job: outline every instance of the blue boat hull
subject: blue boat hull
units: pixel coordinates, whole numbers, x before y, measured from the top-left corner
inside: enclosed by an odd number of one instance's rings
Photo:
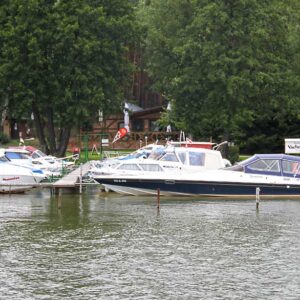
[[[170,181],[166,180],[126,179],[127,180],[121,179],[101,178],[103,179],[95,179],[100,183],[104,185],[114,186],[123,190],[127,189],[133,191],[140,191],[142,195],[144,191],[151,191],[154,193],[159,189],[163,195],[163,193],[174,195],[190,195],[221,196],[251,196],[256,195],[256,189],[260,187],[260,195],[263,196],[299,196],[300,199],[300,185],[291,185],[283,184],[279,185],[271,184],[262,184],[231,182],[214,182],[196,181],[174,180]]]

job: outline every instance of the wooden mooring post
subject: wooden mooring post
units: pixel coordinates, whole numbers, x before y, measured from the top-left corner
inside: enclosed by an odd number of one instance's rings
[[[256,210],[260,209],[259,208],[260,196],[260,189],[258,186],[256,189]]]
[[[160,207],[160,190],[158,187],[157,192],[157,208],[159,211]]]
[[[80,165],[80,170],[79,183],[80,183],[79,188],[79,194],[82,194],[82,174],[83,176],[82,172],[83,174],[82,169],[82,162]]]

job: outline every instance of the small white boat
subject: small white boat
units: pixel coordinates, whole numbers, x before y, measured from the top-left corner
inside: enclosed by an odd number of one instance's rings
[[[12,147],[10,148],[4,149],[6,155],[11,161],[17,165],[24,166],[28,167],[33,169],[42,170],[44,174],[48,177],[53,176],[60,176],[65,162],[56,160],[55,157],[48,156],[41,151],[37,149],[31,152],[24,147]]]
[[[54,156],[50,155],[46,155],[45,153],[40,150],[33,147],[32,146],[30,151],[28,146],[24,149],[30,152],[30,155],[32,159],[33,164],[38,164],[45,165],[46,168],[47,166],[49,170],[55,172],[61,172],[63,168],[70,168],[74,166],[75,165],[75,161],[67,160],[67,158],[58,158]],[[70,156],[70,157],[74,158],[74,155]]]
[[[24,192],[33,188],[44,179],[45,179],[45,175],[40,171],[36,170],[35,172],[31,168],[19,166],[12,163],[5,155],[4,151],[0,149],[0,193],[19,193]]]

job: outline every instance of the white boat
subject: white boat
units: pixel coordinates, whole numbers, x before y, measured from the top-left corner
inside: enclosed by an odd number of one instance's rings
[[[37,171],[35,172],[29,168],[16,165],[10,162],[10,161],[5,155],[4,151],[0,149],[0,193],[19,193],[24,192],[33,188],[44,179],[45,179],[45,175],[41,172]]]
[[[71,168],[75,165],[75,161],[73,159],[72,161],[67,159],[66,157],[62,158],[58,158],[54,156],[50,155],[46,155],[45,153],[40,150],[33,147],[31,147],[32,149],[30,152],[29,147],[25,147],[25,150],[29,151],[31,156],[33,164],[39,164],[43,165],[48,166],[48,169],[52,169],[54,173],[56,169],[56,172],[61,172],[63,168]],[[71,155],[69,158],[74,158],[75,155]]]
[[[62,169],[62,163],[55,160],[54,158],[43,155],[42,151],[36,150],[31,153],[31,152],[22,147],[13,147],[11,148],[3,149],[5,153],[6,157],[8,157],[14,164],[27,167],[38,170],[42,170],[46,177],[55,176],[60,176]]]
[[[201,148],[177,147],[170,146],[166,147],[158,148],[153,151],[147,159],[142,158],[119,161],[111,165],[107,164],[97,169],[93,169],[91,175],[99,183],[103,177],[113,175],[117,176],[121,175],[128,176],[132,176],[149,175],[157,177],[167,174],[179,175],[180,174],[189,174],[201,171],[221,169],[225,167],[225,163],[220,152],[219,151]]]
[[[109,189],[120,193],[134,195],[155,195],[159,189],[161,195],[202,196],[225,197],[254,197],[258,191],[261,197],[277,197],[281,198],[286,197],[290,198],[295,197],[300,198],[300,157],[296,156],[281,154],[262,154],[260,155],[255,155],[237,165],[221,170],[216,170],[192,173],[158,173],[134,175],[117,174],[96,177],[95,180]]]

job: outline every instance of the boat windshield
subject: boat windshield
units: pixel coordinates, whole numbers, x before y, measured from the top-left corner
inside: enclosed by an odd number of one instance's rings
[[[159,160],[164,161],[168,161],[177,162],[179,161],[175,153],[167,153]]]
[[[157,149],[153,149],[148,158],[151,159],[155,160],[159,160],[166,152],[165,152],[164,148],[155,148]]]
[[[282,166],[284,175],[291,176],[296,176],[300,174],[300,162],[296,161],[292,161],[284,160],[282,162]]]
[[[33,160],[34,159],[47,156],[46,154],[39,150],[37,150],[33,152],[31,156],[32,156]]]
[[[15,152],[6,152],[5,155],[10,159],[28,159],[31,157],[28,154]]]
[[[261,159],[256,161],[251,164],[250,164],[245,168],[251,171],[268,172],[280,172],[280,161],[277,159]]]
[[[179,158],[182,163],[182,164],[186,164],[187,162],[187,156],[185,152],[179,152],[178,155]]]

